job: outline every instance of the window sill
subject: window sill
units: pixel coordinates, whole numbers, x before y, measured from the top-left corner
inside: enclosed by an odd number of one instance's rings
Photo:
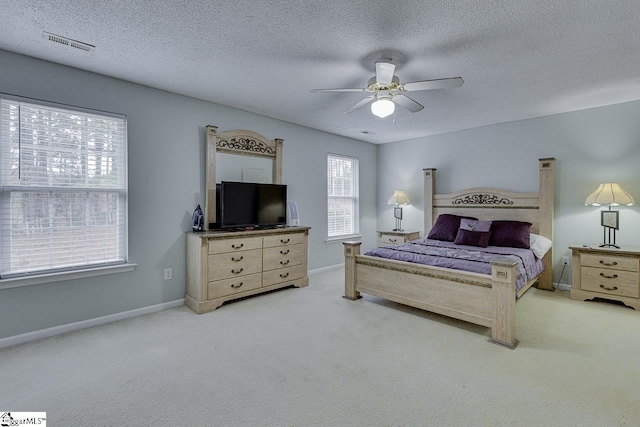
[[[99,267],[73,271],[53,273],[39,275],[20,277],[16,277],[0,280],[0,290],[5,289],[49,283],[99,276],[118,273],[133,271],[138,263],[128,263],[126,264],[120,264],[112,266]]]
[[[354,235],[342,236],[330,237],[325,240],[325,243],[341,243],[346,241],[357,240],[359,241],[361,239],[362,235],[356,234],[352,234]]]

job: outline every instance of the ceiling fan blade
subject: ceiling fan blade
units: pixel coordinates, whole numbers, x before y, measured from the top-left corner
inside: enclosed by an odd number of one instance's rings
[[[425,107],[420,104],[412,99],[402,94],[397,94],[392,99],[393,102],[402,107],[413,113],[417,112],[423,109]]]
[[[452,88],[459,87],[463,85],[464,81],[461,77],[457,77],[453,78],[449,78],[429,80],[407,83],[402,85],[404,91],[417,91],[437,89],[448,88]]]
[[[393,75],[395,69],[395,65],[391,63],[387,62],[376,62],[376,82],[387,85],[392,83]]]
[[[342,89],[314,89],[310,91],[315,93],[326,92],[363,92],[367,90],[364,88],[344,88]]]
[[[350,113],[362,107],[372,101],[375,97],[375,95],[371,95],[358,102],[358,103],[348,109],[343,113],[347,114]]]

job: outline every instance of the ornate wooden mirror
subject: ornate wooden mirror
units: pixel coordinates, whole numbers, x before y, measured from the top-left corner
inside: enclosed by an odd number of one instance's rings
[[[216,126],[206,125],[206,191],[205,222],[207,230],[212,230],[211,224],[216,223],[216,172],[217,154],[221,153],[262,158],[273,160],[272,174],[273,174],[272,182],[276,184],[282,184],[282,159],[283,139],[270,140],[255,132],[244,130],[233,130],[219,133]]]

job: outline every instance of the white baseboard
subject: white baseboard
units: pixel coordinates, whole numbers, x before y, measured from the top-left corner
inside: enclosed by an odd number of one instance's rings
[[[0,338],[0,348],[16,345],[69,332],[109,323],[125,319],[143,315],[161,311],[167,309],[177,307],[184,305],[184,299],[180,299],[168,302],[104,316],[77,322],[70,323],[62,325],[21,334],[2,338]]]
[[[338,264],[330,266],[329,266],[311,270],[308,271],[308,276],[310,276],[333,270],[339,269],[344,267],[344,264]]]
[[[570,284],[560,283],[553,283],[553,287],[556,289],[563,291],[569,291],[571,290],[571,286]]]

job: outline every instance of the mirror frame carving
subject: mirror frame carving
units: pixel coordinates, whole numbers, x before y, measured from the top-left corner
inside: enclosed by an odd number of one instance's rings
[[[273,175],[273,183],[282,185],[282,165],[283,139],[277,138],[270,140],[258,133],[247,130],[235,130],[219,132],[217,126],[206,125],[206,189],[205,222],[207,231],[211,229],[210,224],[217,222],[216,213],[216,153],[222,153],[264,158],[274,160]]]

